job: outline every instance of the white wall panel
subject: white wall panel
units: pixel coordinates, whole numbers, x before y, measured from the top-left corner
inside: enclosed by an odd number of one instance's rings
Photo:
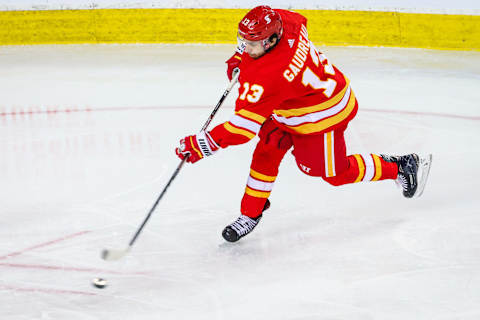
[[[261,2],[252,0],[152,0],[148,1],[120,0],[14,0],[0,0],[0,10],[24,10],[69,9],[114,8],[248,8],[253,7],[262,3],[281,8],[310,9],[366,10],[411,12],[438,13],[480,14],[480,0],[458,0],[454,1],[448,0],[314,0],[277,0]]]

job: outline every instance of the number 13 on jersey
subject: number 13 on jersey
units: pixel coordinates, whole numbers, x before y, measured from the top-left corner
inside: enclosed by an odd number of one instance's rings
[[[243,92],[238,99],[243,100],[247,99],[250,103],[255,103],[259,101],[264,91],[264,89],[261,85],[255,84],[254,84],[250,86],[249,82],[245,82],[243,85]]]
[[[307,66],[302,76],[302,84],[306,86],[309,85],[315,89],[324,89],[324,93],[329,99],[336,87],[336,81],[330,78],[326,80],[321,80],[319,76],[316,74]],[[323,66],[325,74],[335,75],[335,71],[332,65],[328,63],[328,61],[325,55],[319,53],[311,41],[310,43],[310,55],[315,66],[319,67],[320,63]]]
[[[335,80],[330,78],[325,80],[321,80],[319,76],[309,67],[306,65],[304,70],[301,74],[302,79],[301,82],[305,87],[309,86],[315,89],[324,89],[323,93],[328,99],[332,95],[335,89],[337,84]],[[335,71],[332,65],[328,61],[325,55],[319,53],[312,42],[310,41],[309,45],[310,49],[309,51],[309,55],[315,67],[324,69],[324,73],[334,76],[335,75]],[[284,73],[284,77],[290,82],[294,80],[300,70],[291,65],[290,64],[290,69],[286,69]],[[299,67],[305,65],[306,63],[299,64],[297,58],[296,62]]]

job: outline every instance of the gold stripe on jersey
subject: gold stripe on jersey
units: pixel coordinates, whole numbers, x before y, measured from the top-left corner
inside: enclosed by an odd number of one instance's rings
[[[265,122],[266,118],[258,114],[252,112],[245,109],[242,109],[237,112],[235,112],[239,115],[251,120],[253,120],[259,123],[259,124],[263,124]]]
[[[249,139],[251,139],[257,135],[249,131],[235,127],[228,122],[225,122],[224,124],[224,128],[228,131],[232,133],[241,135],[246,137]]]
[[[251,178],[252,176],[253,178],[267,182],[274,182],[276,178],[276,176],[271,176],[265,175],[256,171],[252,169],[250,171]]]
[[[339,123],[346,119],[353,111],[356,103],[356,99],[352,90],[351,95],[349,101],[344,109],[335,115],[315,123],[307,123],[295,126],[291,126],[284,124],[283,125],[288,128],[300,134],[308,134],[322,132],[322,131]]]
[[[269,197],[271,192],[267,192],[254,190],[250,188],[247,186],[245,190],[245,193],[251,196],[259,198],[267,198]]]
[[[354,182],[355,183],[362,181],[363,178],[365,173],[365,166],[364,162],[362,158],[359,154],[355,154],[354,156],[358,164],[359,174],[358,176]]]
[[[336,95],[332,98],[323,103],[311,106],[294,109],[282,110],[272,110],[276,115],[288,118],[289,117],[299,116],[303,116],[307,114],[325,110],[334,106],[340,102],[345,95],[349,85],[349,81],[347,78],[346,84],[344,88]]]
[[[376,181],[380,179],[382,175],[382,169],[380,157],[374,154],[372,154],[372,157],[374,161],[375,167],[375,175],[372,179],[371,181]]]

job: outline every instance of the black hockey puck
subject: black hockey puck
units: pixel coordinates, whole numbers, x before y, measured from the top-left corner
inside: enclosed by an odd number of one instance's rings
[[[92,280],[92,285],[96,287],[97,288],[102,289],[106,287],[107,285],[107,281],[105,279],[101,278],[96,278]]]

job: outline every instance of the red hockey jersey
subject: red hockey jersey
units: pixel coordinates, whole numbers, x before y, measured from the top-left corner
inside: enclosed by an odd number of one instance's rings
[[[348,79],[334,66],[330,64],[326,56],[318,51],[309,39],[306,27],[307,19],[300,14],[285,10],[275,9],[281,16],[284,30],[283,35],[276,47],[258,59],[253,59],[244,51],[240,65],[239,90],[239,95],[236,102],[235,113],[230,120],[215,127],[211,132],[212,138],[222,147],[244,143],[255,137],[264,121],[271,116],[281,128],[293,134],[305,135],[316,134],[331,131],[349,121],[355,116],[358,106],[353,92],[350,88]]]

